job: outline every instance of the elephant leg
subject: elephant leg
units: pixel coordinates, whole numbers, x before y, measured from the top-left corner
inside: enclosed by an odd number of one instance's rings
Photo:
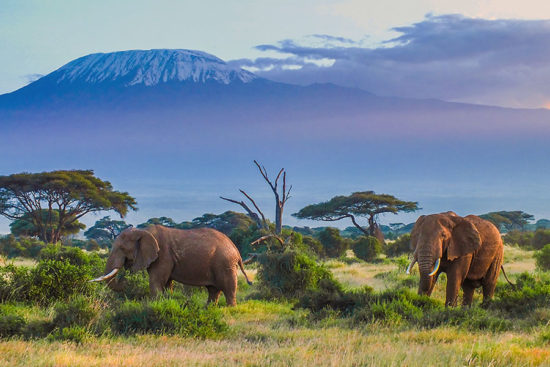
[[[470,266],[472,257],[470,256],[464,256],[466,257],[459,258],[453,261],[447,272],[446,302],[446,306],[456,307],[458,296],[459,290],[463,284]]]
[[[473,299],[474,296],[475,286],[468,281],[469,280],[465,280],[462,286],[463,292],[463,301],[462,305],[465,306],[471,306]]]
[[[213,286],[206,286],[206,287],[208,291],[208,296],[207,305],[211,304],[209,303],[214,303],[214,305],[217,305],[218,301],[221,292],[222,291],[217,288]]]
[[[225,296],[227,305],[230,306],[235,306],[236,304],[237,280],[236,267],[227,270],[224,279],[224,283],[223,292]]]
[[[486,275],[482,280],[481,285],[482,283],[483,297],[483,304],[487,304],[492,298],[494,294],[500,272],[501,264],[503,259],[496,259],[491,265]]]
[[[169,275],[164,275],[156,271],[151,271],[151,269],[148,269],[149,276],[149,280],[150,294],[154,297],[162,293],[165,289],[169,281]]]

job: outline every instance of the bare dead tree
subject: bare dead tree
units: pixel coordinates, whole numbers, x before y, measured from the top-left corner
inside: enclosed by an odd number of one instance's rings
[[[276,205],[275,209],[275,234],[279,235],[282,231],[282,218],[285,204],[290,197],[291,185],[287,192],[286,179],[286,172],[284,168],[282,168],[277,175],[274,182],[269,179],[266,168],[258,163],[255,159],[254,162],[258,169],[260,173],[268,184],[274,193]],[[283,183],[282,191],[283,192],[279,193],[278,186],[279,179],[281,178],[281,174]]]
[[[257,167],[260,173],[272,190],[274,194],[276,203],[275,210],[275,235],[280,235],[282,231],[282,218],[285,204],[290,197],[291,185],[287,191],[286,176],[286,172],[284,168],[279,171],[274,181],[271,181],[264,166],[260,165],[255,159],[254,163]],[[255,201],[243,189],[238,190],[252,203],[257,212],[253,211],[245,202],[223,197],[219,198],[239,205],[244,208],[248,214],[257,224],[259,228],[268,229],[267,221],[263,213],[259,208]],[[279,181],[282,177],[282,192],[279,192]]]
[[[254,212],[244,201],[240,201],[220,196],[221,199],[237,204],[244,208],[247,213],[256,223],[258,227],[264,229],[268,229],[267,221],[264,215],[255,202],[247,193],[242,190],[239,190],[244,196],[250,200],[258,212],[258,213]],[[261,215],[261,220],[260,218]]]

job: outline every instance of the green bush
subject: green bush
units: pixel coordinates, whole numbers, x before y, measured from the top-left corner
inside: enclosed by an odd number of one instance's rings
[[[183,298],[178,296],[142,301],[126,301],[114,312],[111,318],[111,329],[118,334],[134,334],[151,333],[174,334],[204,338],[215,337],[226,330],[227,326],[222,319],[222,314],[219,308],[212,306],[205,308],[202,302],[196,296],[183,302]]]
[[[67,299],[74,294],[90,294],[95,287],[87,280],[102,273],[103,261],[96,255],[88,255],[79,249],[54,246],[49,246],[40,253],[41,259],[35,267],[31,268],[8,265],[0,268],[0,300],[6,300],[45,304]]]
[[[353,242],[352,247],[356,257],[365,261],[371,261],[375,259],[379,256],[382,251],[382,246],[376,237],[370,236],[362,236]]]
[[[325,257],[326,255],[324,248],[321,242],[313,237],[308,235],[303,235],[302,241],[305,246],[319,257]]]
[[[293,298],[298,297],[308,289],[312,288],[316,288],[320,280],[333,278],[331,272],[323,266],[318,264],[310,257],[305,253],[291,249],[281,252],[272,252],[260,254],[257,260],[260,265],[257,276],[259,280],[260,286],[264,291],[265,298]]]
[[[121,291],[115,293],[115,297],[124,299],[139,300],[143,299],[150,295],[149,278],[147,272],[145,271],[136,272],[134,273],[123,270],[121,273],[121,280],[123,287]]]
[[[514,230],[507,232],[502,241],[506,244],[528,249],[532,248],[532,243],[534,235],[534,232],[530,231],[525,231]]]
[[[328,308],[335,310],[345,315],[349,315],[356,309],[357,305],[366,304],[371,299],[373,290],[369,286],[355,291],[345,291],[342,285],[333,278],[328,278],[320,280],[316,289],[308,289],[299,300],[298,305],[300,307],[309,309],[314,312],[319,312]]]
[[[386,245],[385,252],[388,257],[396,257],[401,255],[411,253],[410,246],[410,234],[403,234],[392,243],[389,243]]]
[[[546,271],[550,270],[550,244],[546,244],[541,250],[536,252],[534,256],[535,256],[536,262],[538,268],[544,271]]]
[[[332,258],[337,258],[343,255],[349,247],[349,240],[348,240],[340,235],[340,231],[336,228],[328,227],[319,233],[318,238],[323,246],[325,255]]]
[[[21,334],[22,331],[26,324],[25,317],[20,314],[15,306],[9,305],[1,305],[0,310],[0,337],[9,337]]]
[[[534,234],[532,240],[532,247],[537,250],[541,249],[548,244],[550,244],[550,229],[537,229]]]
[[[98,315],[98,311],[90,302],[87,298],[81,295],[71,297],[67,302],[58,302],[54,308],[55,314],[53,319],[53,323],[56,327],[61,328],[76,326],[80,326],[84,327],[90,324],[90,322]]]
[[[79,344],[83,343],[88,340],[92,336],[89,332],[85,327],[81,326],[72,326],[70,327],[65,327],[58,329],[54,330],[50,335],[49,333],[48,339],[52,341],[68,341],[73,342]]]
[[[511,317],[526,317],[532,314],[534,310],[540,307],[547,307],[550,303],[550,277],[541,274],[538,279],[527,273],[522,273],[516,280],[516,285],[513,287],[509,285],[498,285],[496,290],[494,300],[488,305],[492,309],[507,313]]]
[[[29,237],[21,237],[17,238],[13,235],[6,236],[0,237],[0,254],[1,254],[9,258],[20,257],[32,258],[36,258],[40,252],[45,246],[45,243],[39,240]]]

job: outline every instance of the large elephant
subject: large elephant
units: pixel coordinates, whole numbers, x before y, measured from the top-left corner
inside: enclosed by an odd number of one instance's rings
[[[452,212],[448,212],[418,217],[411,234],[411,249],[414,250],[413,259],[407,270],[407,274],[417,261],[420,272],[418,294],[431,295],[439,274],[443,272],[447,273],[446,306],[456,306],[459,289],[463,288],[463,305],[471,305],[475,288],[482,287],[483,291],[483,303],[488,302],[493,296],[501,268],[503,256],[503,245],[499,231],[493,224],[479,217],[472,215],[461,217]]]
[[[208,303],[212,302],[216,303],[222,290],[226,298],[227,304],[232,306],[236,304],[237,278],[238,267],[242,271],[248,283],[251,284],[244,270],[241,256],[238,250],[231,240],[221,232],[207,228],[184,230],[169,228],[159,225],[155,225],[142,229],[129,228],[122,232],[115,240],[105,270],[105,275],[92,281],[100,281],[109,280],[108,285],[115,290],[120,290],[121,282],[114,277],[120,268],[124,267],[136,271],[146,269],[149,275],[150,292],[153,296],[166,289],[174,281],[193,286],[205,286],[208,291]]]

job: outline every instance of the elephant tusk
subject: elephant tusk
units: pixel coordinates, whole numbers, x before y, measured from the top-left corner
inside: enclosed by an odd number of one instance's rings
[[[436,262],[433,270],[429,275],[430,276],[432,276],[436,274],[439,268],[440,264],[440,259],[438,258]]]
[[[416,262],[416,258],[413,258],[412,262],[409,265],[406,271],[406,274],[409,275],[411,270],[412,270],[412,269]]]
[[[110,272],[110,273],[94,279],[89,281],[90,282],[98,282],[106,280],[111,278],[115,276],[119,270],[119,268],[115,268],[115,269]]]

